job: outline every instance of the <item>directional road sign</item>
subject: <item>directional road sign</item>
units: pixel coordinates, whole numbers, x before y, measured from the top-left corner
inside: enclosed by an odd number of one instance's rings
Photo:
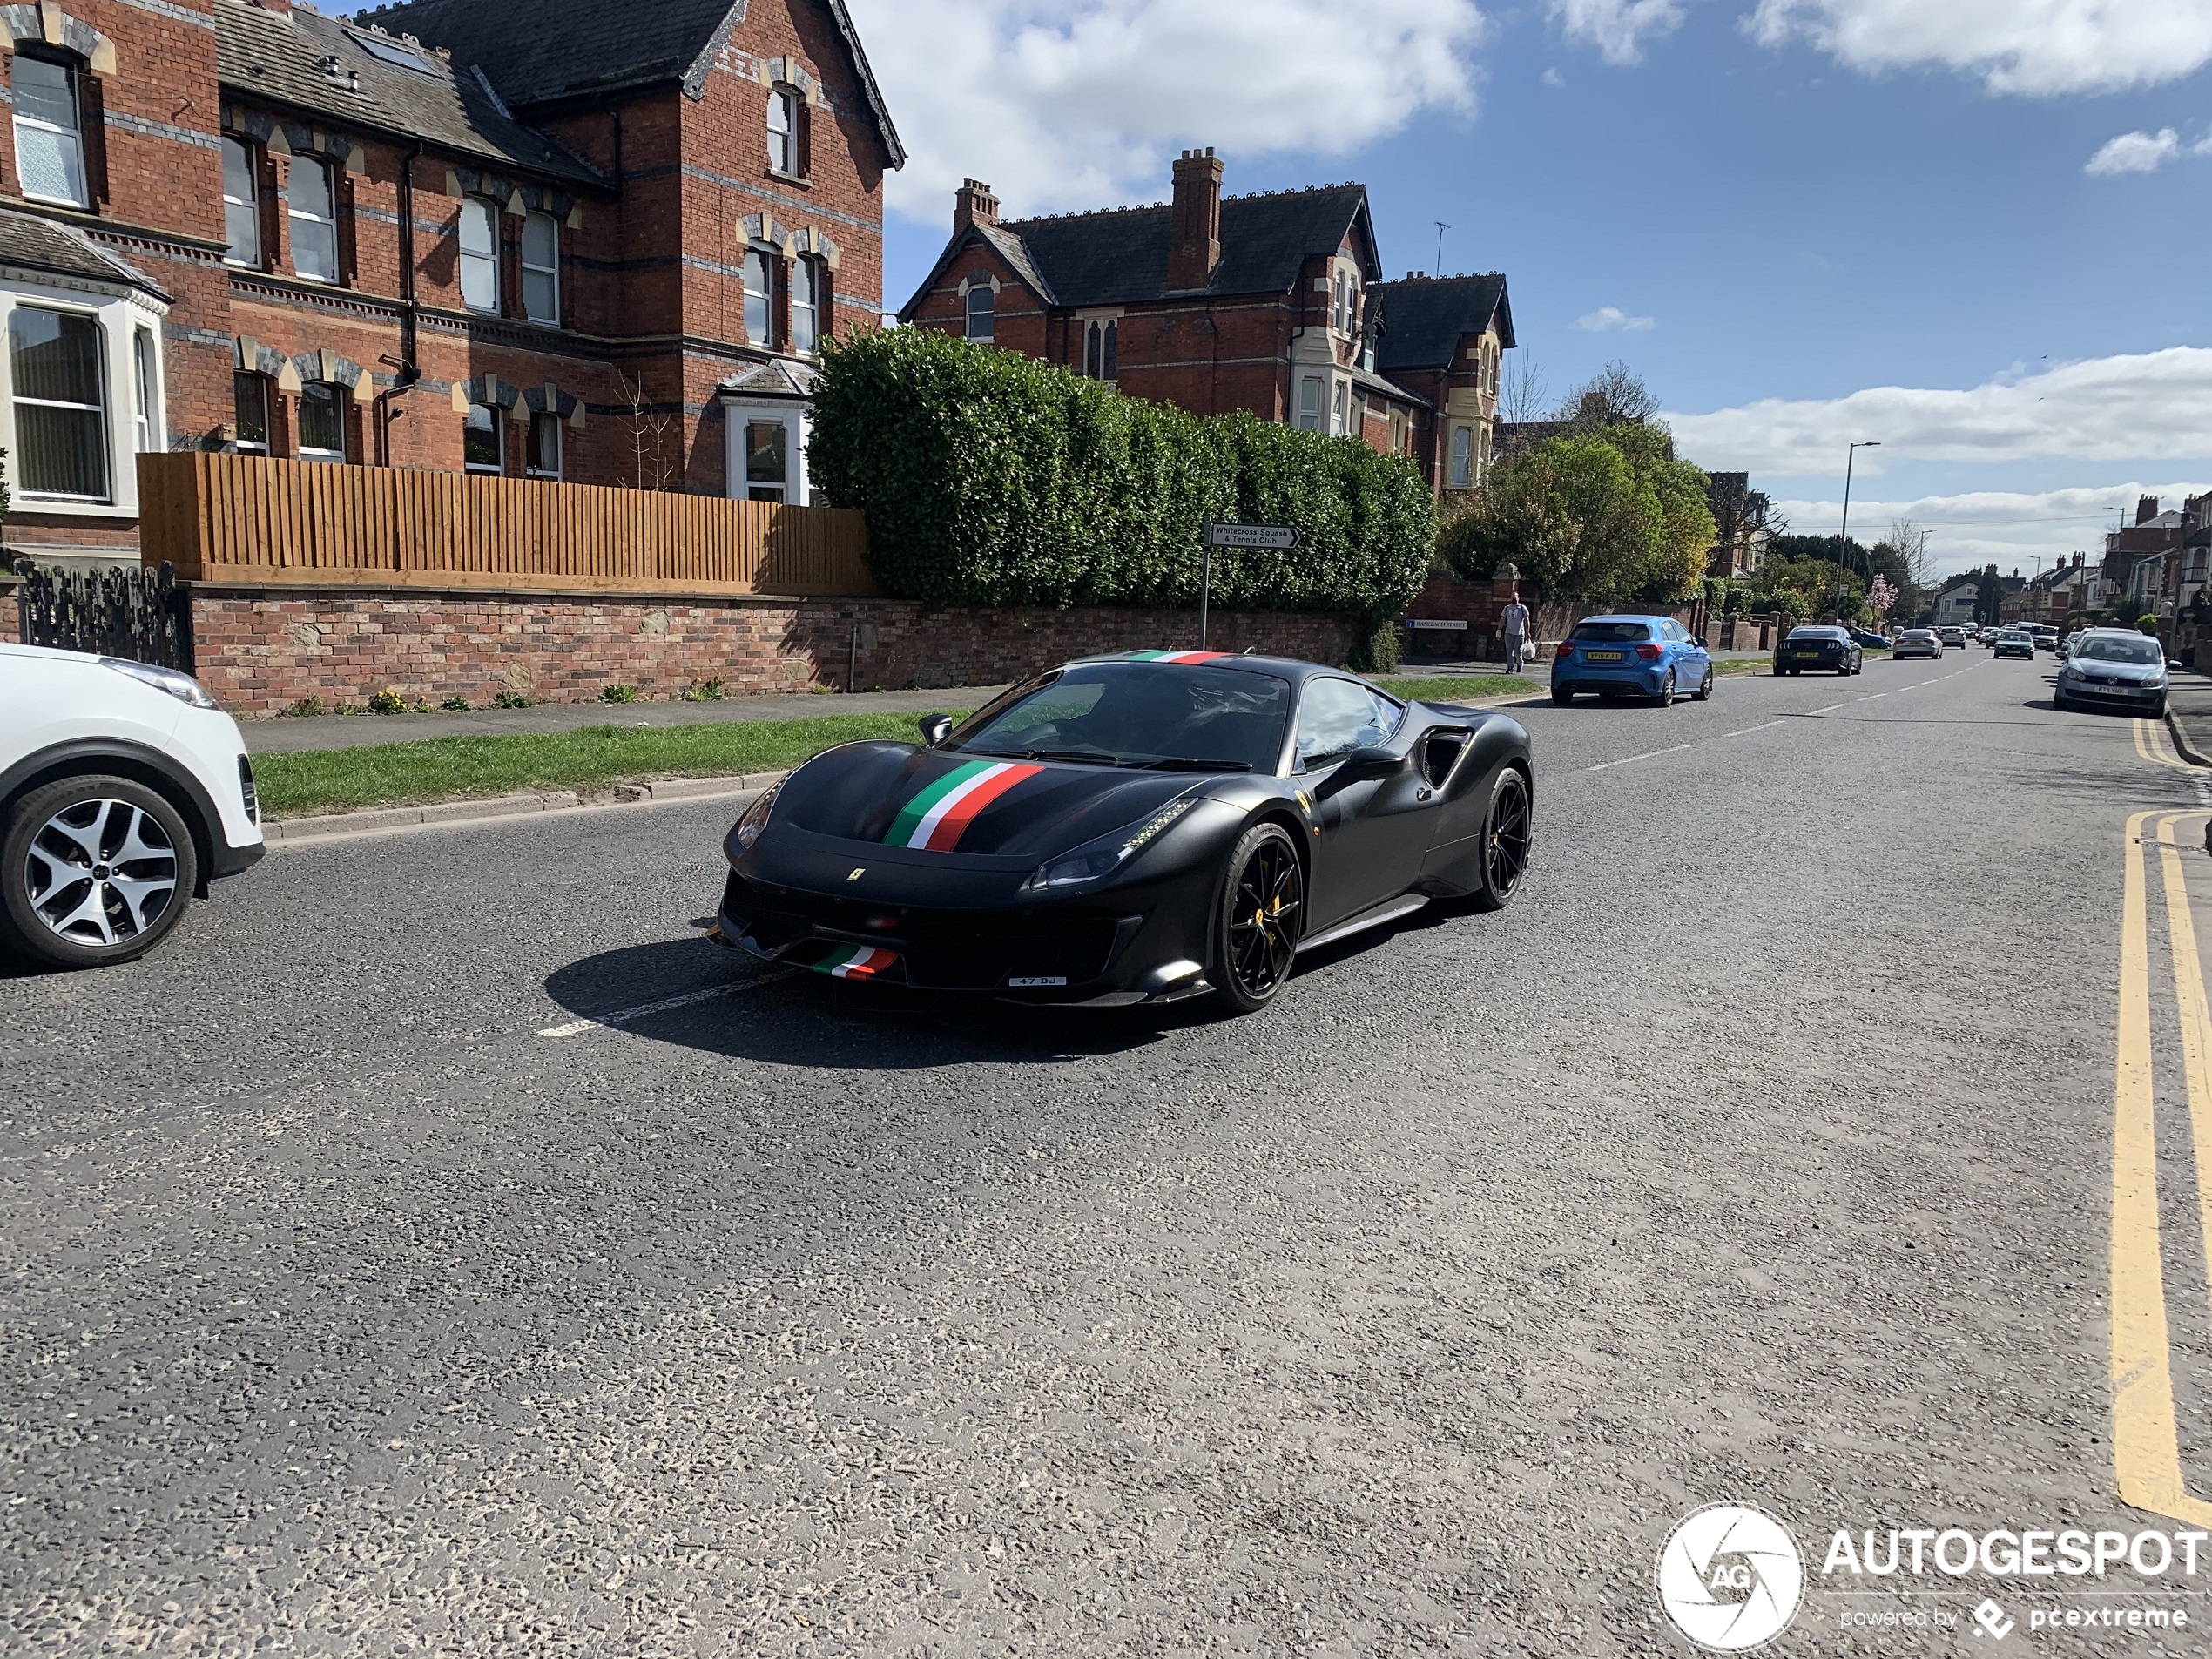
[[[1286,550],[1295,548],[1300,538],[1300,532],[1294,527],[1235,523],[1209,523],[1205,527],[1205,545],[1217,549],[1253,549]]]

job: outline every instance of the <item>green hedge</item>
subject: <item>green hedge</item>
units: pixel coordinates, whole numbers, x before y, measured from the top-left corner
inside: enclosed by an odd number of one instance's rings
[[[1422,587],[1435,541],[1433,498],[1417,468],[1352,442],[1293,430],[1242,414],[1205,419],[1137,398],[1015,352],[976,346],[931,329],[907,328],[858,335],[826,347],[814,395],[810,473],[826,501],[866,512],[871,568],[889,593],[941,604],[1196,606],[1202,526],[1208,518],[1295,525],[1304,533],[1295,551],[1217,555],[1212,593],[1217,606],[1351,612],[1375,622],[1396,615]]]

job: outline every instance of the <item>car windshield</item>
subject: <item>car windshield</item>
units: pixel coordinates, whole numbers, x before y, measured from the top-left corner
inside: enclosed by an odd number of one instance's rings
[[[2087,637],[2079,643],[2073,654],[2084,659],[2149,665],[2162,664],[2161,646],[2153,638]]]
[[[1586,621],[1576,625],[1572,637],[1577,642],[1615,644],[1647,642],[1652,637],[1649,625],[1642,622],[1626,621]]]
[[[1130,766],[1274,772],[1281,758],[1291,700],[1291,684],[1280,678],[1255,671],[1151,663],[1099,663],[1070,667],[1021,688],[973,717],[954,732],[945,746],[964,752]]]

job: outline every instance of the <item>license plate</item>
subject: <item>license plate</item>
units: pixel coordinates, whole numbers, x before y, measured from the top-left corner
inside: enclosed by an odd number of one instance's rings
[[[1017,976],[1008,978],[1008,988],[1064,988],[1068,983],[1067,976]]]
[[[2087,688],[2094,694],[2107,696],[2123,696],[2134,694],[2132,688],[2111,685],[2093,685]]]
[[[1624,653],[1618,651],[1594,651],[1587,652],[1588,659],[1594,662],[1615,662],[1623,660]]]

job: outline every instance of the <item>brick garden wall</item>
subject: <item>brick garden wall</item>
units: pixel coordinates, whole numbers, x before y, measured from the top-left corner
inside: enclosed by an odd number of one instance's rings
[[[389,687],[411,700],[462,696],[481,707],[503,691],[545,702],[592,702],[611,684],[635,684],[647,698],[674,698],[694,682],[719,678],[732,695],[807,691],[819,683],[839,690],[1000,684],[1069,658],[1104,651],[1195,644],[1197,619],[1190,612],[1120,609],[929,609],[910,601],[503,596],[482,593],[195,588],[192,597],[198,676],[224,706],[239,716],[275,715],[303,698],[355,705]],[[1322,614],[1214,611],[1209,645],[1341,663],[1359,632],[1354,620]]]

